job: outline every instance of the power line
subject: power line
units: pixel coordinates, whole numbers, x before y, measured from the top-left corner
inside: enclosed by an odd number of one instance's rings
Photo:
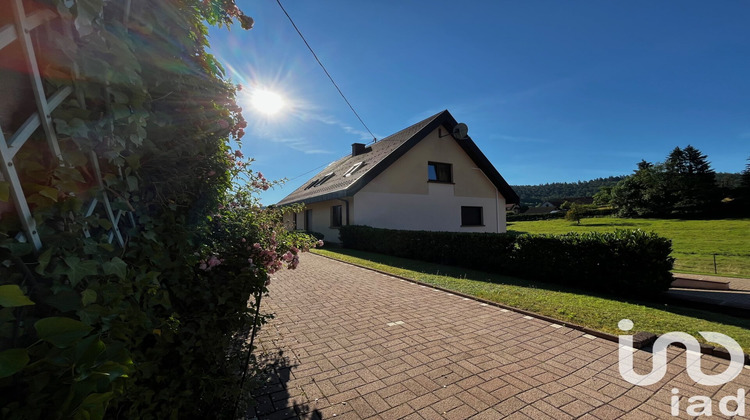
[[[287,182],[290,182],[310,173],[319,169],[330,165],[332,163],[327,163],[312,169],[306,172],[287,180]],[[342,158],[349,155],[345,155],[335,160],[337,161]]]
[[[275,0],[292,25],[316,60],[346,103],[358,119],[363,126],[373,138],[375,142],[377,139],[367,126],[343,93],[323,64],[314,51],[292,19],[279,0]]]

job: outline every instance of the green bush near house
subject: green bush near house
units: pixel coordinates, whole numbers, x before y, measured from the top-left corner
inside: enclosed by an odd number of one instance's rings
[[[533,235],[414,231],[384,229],[351,225],[340,228],[340,238],[344,247],[430,262],[458,266],[571,286],[621,295],[637,296],[643,298],[652,297],[667,289],[672,281],[671,270],[673,263],[670,240],[639,230],[621,230],[605,233],[575,233],[559,235]]]

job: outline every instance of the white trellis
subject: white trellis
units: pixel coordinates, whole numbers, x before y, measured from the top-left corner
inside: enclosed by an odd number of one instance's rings
[[[41,126],[49,149],[60,165],[66,165],[51,118],[51,112],[75,91],[71,86],[63,87],[47,98],[37,60],[37,53],[31,32],[42,28],[51,21],[59,18],[56,12],[49,10],[36,11],[27,15],[24,9],[23,0],[10,0],[10,5],[13,12],[13,23],[0,27],[0,51],[17,41],[23,52],[24,65],[31,82],[36,109],[10,137],[6,139],[0,126],[0,177],[9,184],[10,198],[18,214],[24,232],[16,237],[21,241],[31,242],[38,252],[42,247],[42,241],[16,169],[15,158],[18,152]],[[119,224],[127,217],[132,225],[135,225],[132,213],[120,210],[114,213],[109,196],[101,175],[98,156],[91,151],[90,160],[91,170],[95,175],[100,189],[97,194],[86,207],[85,217],[91,216],[101,203],[112,226],[108,236],[109,243],[115,240],[119,246],[124,247],[125,241]],[[76,92],[79,105],[85,107],[82,92]],[[74,65],[70,71],[76,81],[77,70]],[[85,236],[89,236],[89,230],[84,230]]]

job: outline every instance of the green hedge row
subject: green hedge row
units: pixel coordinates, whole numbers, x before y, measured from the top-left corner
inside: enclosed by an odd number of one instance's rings
[[[565,211],[561,211],[557,213],[535,214],[510,214],[506,217],[508,222],[519,221],[531,221],[544,220],[561,219],[565,217]],[[617,210],[611,209],[583,209],[583,217],[602,217],[611,216],[615,214]]]
[[[532,214],[512,214],[507,215],[507,222],[520,221],[532,221],[543,220],[562,219],[565,215],[565,211],[561,211],[556,213]]]
[[[430,262],[452,265],[516,276],[527,279],[544,281],[609,293],[642,297],[653,297],[668,288],[672,280],[671,271],[673,264],[670,240],[639,230],[620,230],[610,233],[592,233],[556,235],[531,235],[413,231],[381,229],[364,226],[349,225],[340,227],[340,238],[344,247]]]

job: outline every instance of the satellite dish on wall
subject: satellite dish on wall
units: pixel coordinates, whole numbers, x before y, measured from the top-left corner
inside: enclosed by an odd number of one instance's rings
[[[457,140],[461,140],[466,138],[468,133],[468,126],[463,123],[459,123],[453,128],[452,132],[452,136]]]

